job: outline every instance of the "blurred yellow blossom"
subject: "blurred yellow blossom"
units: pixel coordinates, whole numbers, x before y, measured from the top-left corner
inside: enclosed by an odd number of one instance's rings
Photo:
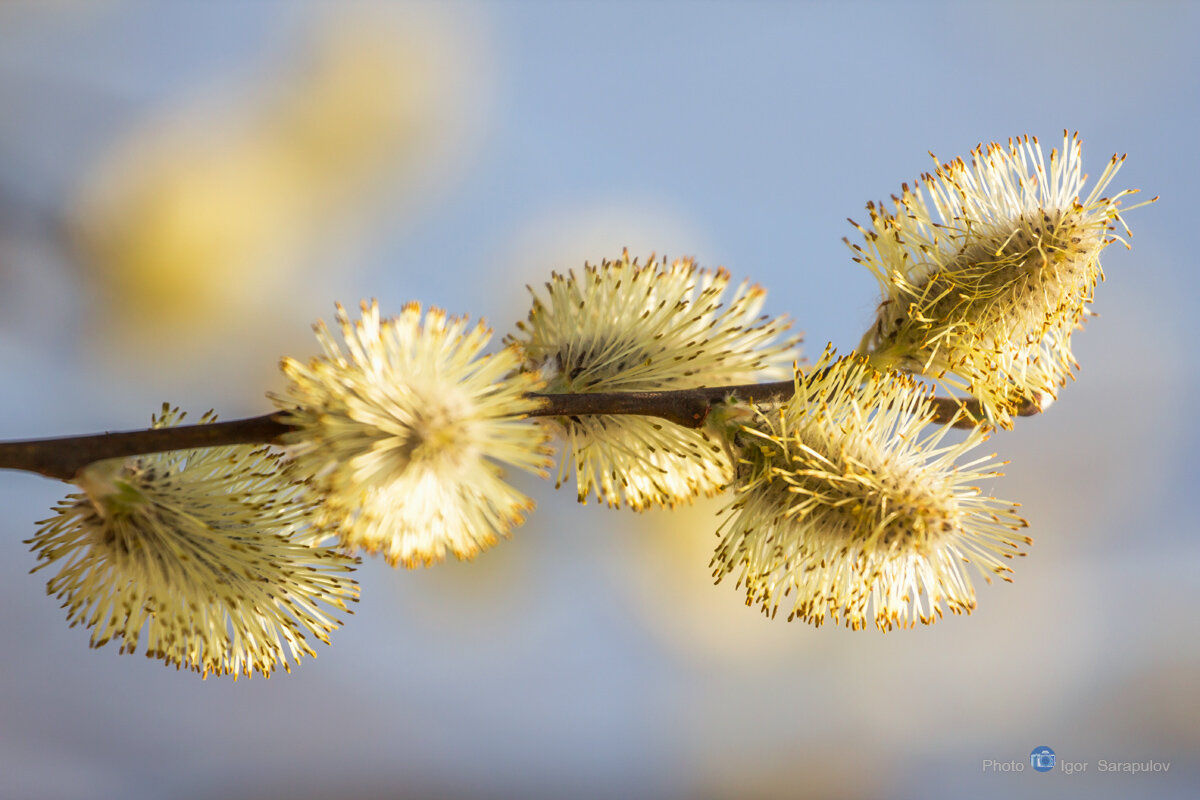
[[[131,344],[143,348],[159,344],[190,349],[223,346],[213,332],[221,321],[261,317],[282,284],[312,265],[309,252],[359,223],[375,189],[423,169],[442,134],[445,54],[437,45],[448,44],[426,24],[405,25],[388,15],[359,8],[356,14],[332,16],[311,27],[309,44],[293,51],[281,70],[186,98],[181,106],[157,112],[138,123],[105,152],[78,189],[71,216],[71,232],[80,260],[100,291],[103,319]]]

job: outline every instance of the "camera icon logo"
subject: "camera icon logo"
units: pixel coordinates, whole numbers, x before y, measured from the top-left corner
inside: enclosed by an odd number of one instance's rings
[[[1049,746],[1038,746],[1031,751],[1030,758],[1030,763],[1034,770],[1040,772],[1048,772],[1054,769],[1056,756],[1054,751]]]

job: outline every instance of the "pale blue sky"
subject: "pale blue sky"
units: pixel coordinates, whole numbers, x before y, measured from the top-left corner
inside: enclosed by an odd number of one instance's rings
[[[981,586],[979,611],[926,629],[883,635],[762,621],[731,585],[707,586],[706,556],[683,541],[716,528],[703,512],[640,516],[575,505],[572,495],[519,478],[540,504],[528,524],[477,561],[408,574],[365,564],[361,607],[318,658],[269,681],[202,681],[143,659],[87,649],[87,632],[67,629],[24,544],[64,487],[19,473],[0,474],[0,638],[0,797],[497,796],[1193,797],[1200,788],[1200,640],[1190,602],[1197,590],[1192,448],[1200,439],[1188,395],[1197,389],[1191,316],[1197,289],[1191,213],[1197,177],[1200,5],[1193,3],[495,3],[451,5],[436,18],[459,38],[447,91],[460,100],[446,146],[414,195],[389,187],[353,239],[332,244],[315,293],[299,279],[273,296],[289,355],[309,355],[308,323],[342,303],[377,296],[386,312],[414,299],[489,319],[501,334],[525,313],[523,284],[621,252],[690,255],[769,289],[768,312],[792,315],[814,357],[828,340],[848,351],[870,320],[877,289],[841,243],[868,199],[884,199],[931,166],[930,149],[944,160],[965,155],[978,143],[1028,133],[1057,144],[1065,127],[1082,132],[1086,170],[1097,175],[1113,151],[1130,154],[1114,188],[1139,187],[1160,202],[1129,213],[1134,249],[1109,248],[1094,319],[1076,341],[1082,370],[1050,412],[989,443],[1010,465],[995,492],[1023,502],[1036,544],[1009,586]],[[65,3],[58,18],[21,8],[0,10],[0,173],[19,202],[0,232],[0,437],[11,438],[136,427],[165,399],[228,417],[270,409],[240,358],[262,362],[262,382],[280,353],[234,337],[213,357],[128,363],[98,351],[84,319],[98,300],[72,278],[74,267],[26,221],[63,202],[77,172],[135,119],[207,85],[258,72],[308,18],[299,3]],[[1084,775],[984,775],[982,759],[1022,760],[1041,743],[1094,766]],[[1096,773],[1097,760],[1171,760],[1169,774],[1121,778]]]

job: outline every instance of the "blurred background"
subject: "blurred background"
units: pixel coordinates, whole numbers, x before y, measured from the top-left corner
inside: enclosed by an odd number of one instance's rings
[[[1009,585],[980,585],[976,614],[890,635],[765,621],[731,584],[712,586],[708,568],[720,500],[644,516],[588,506],[527,476],[512,476],[540,508],[511,538],[474,561],[409,572],[365,562],[360,607],[318,657],[270,680],[202,680],[110,647],[89,651],[87,631],[68,629],[24,543],[67,487],[23,472],[0,475],[0,796],[5,798],[450,797],[1195,797],[1200,790],[1200,633],[1194,608],[1200,552],[1186,452],[1200,444],[1191,317],[1198,288],[1190,192],[1195,190],[1200,9],[1195,3],[552,3],[17,2],[0,6],[0,439],[141,428],[164,400],[229,418],[266,413],[280,355],[312,356],[311,322],[371,296],[393,313],[411,299],[488,320],[501,336],[528,312],[525,285],[621,252],[693,257],[769,288],[768,312],[793,316],[814,357],[828,340],[849,351],[871,320],[877,288],[841,242],[868,199],[883,199],[941,159],[965,156],[977,143],[1030,133],[1055,146],[1064,128],[1082,132],[1086,168],[1096,176],[1114,151],[1130,154],[1112,190],[1134,186],[1160,202],[1128,213],[1133,249],[1110,247],[1094,320],[1075,341],[1082,370],[1049,411],[991,439],[1010,473],[990,489],[1022,503],[1036,543]],[[1169,772],[1136,776],[1099,773],[1098,761],[1170,761]],[[1038,744],[1088,769],[1036,774],[1027,761]],[[1023,772],[985,772],[985,760],[1023,764]]]

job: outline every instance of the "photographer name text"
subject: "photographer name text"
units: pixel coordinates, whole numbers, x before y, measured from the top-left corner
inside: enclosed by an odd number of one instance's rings
[[[1170,761],[1147,760],[1143,761],[1120,761],[1100,759],[1095,764],[1095,771],[1103,773],[1122,773],[1129,774],[1152,773],[1167,773],[1172,765]],[[1027,761],[1012,759],[1007,760],[985,759],[982,762],[982,771],[986,773],[1015,773],[1024,772],[1030,766]],[[1068,775],[1090,772],[1092,764],[1088,761],[1074,761],[1058,758],[1053,771]]]

